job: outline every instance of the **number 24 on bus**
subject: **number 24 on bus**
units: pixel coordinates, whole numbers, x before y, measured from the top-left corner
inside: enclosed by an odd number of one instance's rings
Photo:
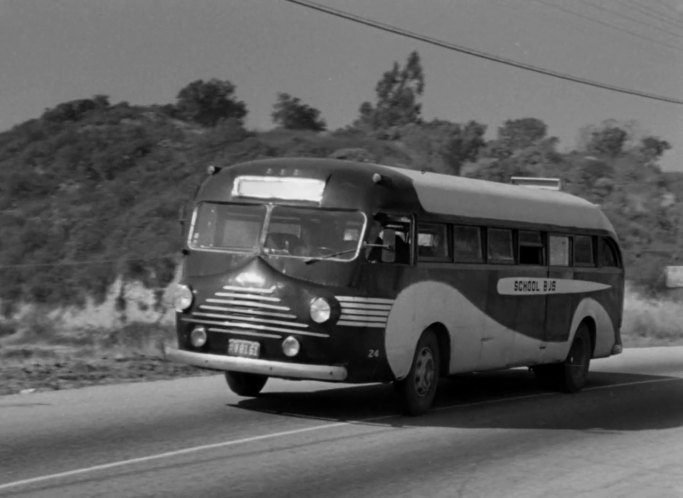
[[[224,372],[230,389],[241,396],[257,396],[269,377],[355,383],[394,381],[403,410],[414,415],[427,411],[433,402],[440,377],[461,373],[527,366],[546,384],[568,392],[578,391],[585,385],[591,359],[621,353],[620,325],[623,305],[624,277],[621,254],[614,228],[596,205],[558,190],[489,182],[372,164],[328,159],[280,158],[248,162],[224,168],[210,167],[189,211],[180,280],[175,295],[178,348],[169,350],[170,359]]]

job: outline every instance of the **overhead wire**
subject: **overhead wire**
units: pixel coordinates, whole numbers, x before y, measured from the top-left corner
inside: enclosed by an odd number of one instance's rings
[[[664,13],[652,7],[646,7],[633,0],[627,0],[621,4],[625,7],[630,10],[639,12],[643,15],[651,19],[667,24],[672,27],[680,29],[683,28],[683,22],[678,22],[670,15]]]
[[[571,15],[608,28],[617,31],[623,32],[629,35],[675,51],[683,52],[683,47],[667,43],[655,38],[652,38],[639,33],[622,26],[618,26],[591,16],[585,15],[554,3],[543,0],[532,0],[532,1]]]
[[[583,4],[600,11],[619,18],[628,20],[637,24],[644,25],[650,28],[655,28],[662,32],[666,33],[671,36],[683,39],[683,35],[680,33],[673,32],[660,26],[653,25],[652,23],[648,22],[641,18],[637,18],[633,16],[608,8],[601,4],[591,2],[587,0],[578,0]]]
[[[608,84],[597,81],[574,76],[567,73],[563,73],[524,63],[485,52],[477,50],[410,31],[385,23],[343,11],[307,0],[285,0],[285,1],[327,14],[394,34],[413,39],[461,53],[510,66],[563,80],[620,93],[668,103],[683,105],[683,100],[675,98]]]

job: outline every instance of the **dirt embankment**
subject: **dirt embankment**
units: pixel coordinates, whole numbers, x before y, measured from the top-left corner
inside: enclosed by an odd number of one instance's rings
[[[192,367],[174,363],[158,358],[140,356],[132,358],[119,357],[110,358],[78,359],[65,358],[61,359],[14,361],[0,365],[0,395],[41,391],[69,389],[92,385],[156,380],[195,375],[206,375],[211,373]]]

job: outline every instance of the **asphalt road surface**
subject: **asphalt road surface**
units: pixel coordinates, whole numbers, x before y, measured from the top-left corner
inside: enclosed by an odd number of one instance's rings
[[[229,393],[221,375],[0,397],[0,496],[90,497],[95,496],[228,496],[365,497],[372,496],[517,497],[586,496],[683,497],[683,347],[627,350],[622,356],[593,362],[590,383],[582,393],[568,395],[540,390],[530,373],[521,369],[442,380],[435,409],[423,417],[411,418],[399,414],[391,385],[356,386],[270,380],[260,399],[241,398]]]

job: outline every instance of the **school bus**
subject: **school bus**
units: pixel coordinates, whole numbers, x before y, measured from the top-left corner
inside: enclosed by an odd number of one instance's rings
[[[416,415],[431,407],[440,377],[452,374],[527,366],[545,383],[573,393],[585,385],[591,359],[620,353],[624,281],[622,258],[615,229],[597,206],[565,192],[484,181],[374,164],[329,159],[277,158],[247,162],[223,168],[212,167],[197,192],[187,226],[180,281],[175,296],[178,348],[167,352],[171,359],[224,373],[231,391],[244,396],[257,396],[269,377],[355,383],[394,382],[405,412]]]

